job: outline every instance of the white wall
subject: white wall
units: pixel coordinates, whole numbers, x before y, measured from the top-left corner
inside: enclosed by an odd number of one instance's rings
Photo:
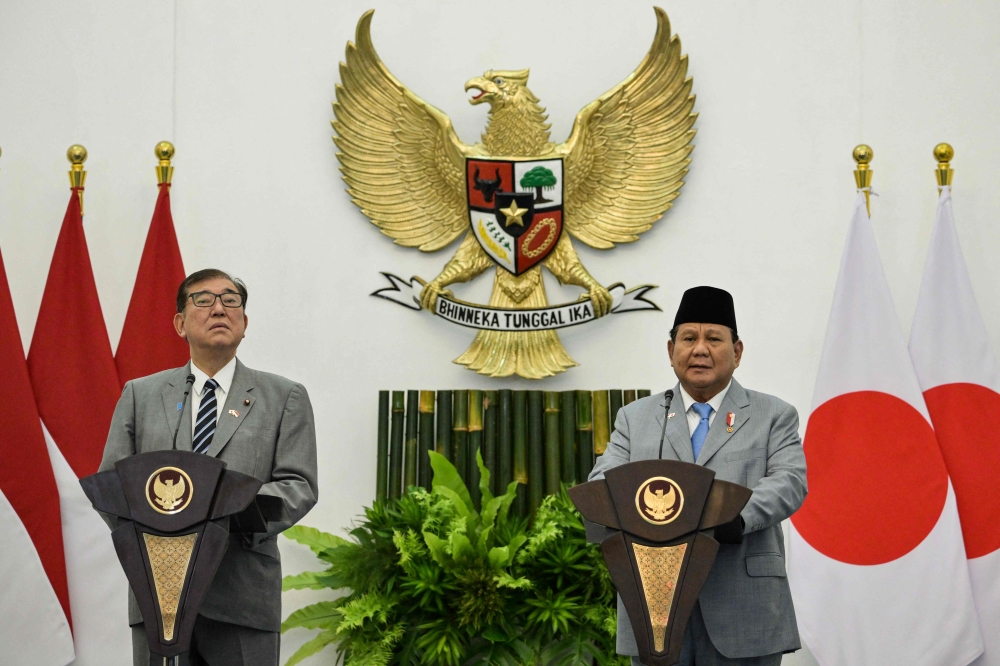
[[[995,120],[1000,104],[1000,4],[987,0],[952,3],[896,0],[808,3],[687,0],[664,5],[689,57],[700,116],[691,173],[675,208],[636,244],[608,252],[580,249],[585,265],[603,283],[659,284],[652,296],[666,312],[622,315],[560,334],[580,367],[540,383],[488,380],[451,363],[472,339],[470,331],[367,295],[383,285],[378,270],[433,278],[451,252],[425,255],[395,246],[356,211],[339,178],[329,123],[339,60],[362,12],[375,4],[374,41],[389,69],[414,91],[449,114],[465,142],[476,141],[485,123],[485,108],[469,107],[462,83],[488,69],[532,67],[530,86],[549,110],[554,140],[563,141],[578,110],[633,71],[650,44],[656,23],[648,1],[358,1],[245,2],[2,0],[0,9],[0,241],[24,342],[28,346],[67,196],[65,149],[77,141],[90,150],[85,226],[112,345],[119,336],[155,197],[153,145],[164,138],[176,143],[173,213],[186,268],[223,267],[248,281],[250,328],[240,356],[249,365],[299,379],[310,389],[318,425],[321,501],[305,522],[332,531],[347,525],[373,496],[376,391],[383,388],[532,387],[552,388],[663,387],[672,382],[664,340],[682,290],[705,282],[732,290],[747,351],[738,376],[746,386],[780,395],[807,414],[853,194],[851,149],[862,140],[874,146],[874,226],[904,329],[912,317],[935,204],[932,146],[946,140],[956,148],[955,207],[959,232],[986,323],[998,344],[1000,263],[992,260],[1000,246],[1000,126]],[[485,275],[458,295],[485,302],[492,281]],[[285,544],[288,571],[313,566],[311,557]],[[574,298],[578,291],[548,281],[552,301]],[[286,595],[286,613],[312,596]],[[286,655],[307,636],[302,632],[285,640]]]

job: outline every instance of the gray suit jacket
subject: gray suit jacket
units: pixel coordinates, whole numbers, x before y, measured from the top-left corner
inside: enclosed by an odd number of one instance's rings
[[[254,534],[249,544],[238,533],[230,536],[229,547],[199,612],[208,618],[268,631],[279,631],[281,620],[281,567],[276,535],[299,521],[317,502],[316,438],[312,408],[304,386],[279,376],[250,369],[237,360],[234,376],[208,454],[226,462],[229,469],[255,476],[265,483],[258,494],[281,498],[285,511],[280,522],[268,522],[266,533]],[[191,399],[180,413],[177,407],[183,400],[189,365],[127,382],[115,411],[100,470],[111,469],[115,462],[130,455],[171,448],[173,434],[180,418],[177,450],[192,451]],[[143,622],[131,590],[129,594],[129,624]],[[240,416],[229,414],[234,409]]]
[[[714,419],[697,462],[693,457],[693,450],[678,384],[675,388],[666,429],[662,458],[700,464],[716,472],[716,478],[750,487],[754,493],[741,515],[746,525],[742,545],[722,545],[699,600],[708,634],[717,650],[727,658],[745,658],[797,650],[800,646],[793,606],[785,570],[783,535],[780,523],[800,507],[806,495],[806,466],[798,430],[798,415],[792,406],[772,396],[746,390],[734,380]],[[590,479],[603,478],[604,472],[623,463],[657,458],[666,402],[662,393],[635,401],[619,410],[607,452],[598,458]],[[638,655],[633,631],[619,597],[617,652],[629,655]],[[726,413],[736,414],[732,433],[727,432]]]

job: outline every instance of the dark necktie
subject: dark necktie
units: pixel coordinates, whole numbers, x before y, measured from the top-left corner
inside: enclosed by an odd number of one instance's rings
[[[219,385],[214,379],[208,379],[205,383],[201,403],[195,424],[192,450],[197,453],[206,453],[209,447],[216,429],[217,417],[217,401],[215,390]]]

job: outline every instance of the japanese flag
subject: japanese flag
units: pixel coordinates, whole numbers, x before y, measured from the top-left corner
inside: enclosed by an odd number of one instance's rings
[[[922,666],[965,666],[982,653],[983,645],[973,603],[954,493],[907,350],[881,264],[863,194],[859,193],[844,249],[804,443],[810,491],[801,509],[791,518],[789,576],[802,637],[823,666],[881,666],[891,664],[918,664]]]
[[[910,353],[956,495],[973,593],[985,644],[985,653],[975,662],[976,666],[1000,666],[1000,486],[997,482],[1000,465],[1000,369],[990,348],[987,330],[979,312],[958,240],[953,219],[950,186],[941,190],[935,223],[910,338]]]

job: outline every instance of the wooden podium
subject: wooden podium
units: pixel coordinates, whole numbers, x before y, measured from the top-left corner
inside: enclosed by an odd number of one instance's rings
[[[252,520],[257,511],[255,497],[263,482],[254,477],[228,470],[224,462],[210,456],[184,451],[166,450],[135,455],[117,462],[114,469],[88,476],[81,480],[83,490],[96,509],[117,518],[119,523],[110,535],[142,615],[150,650],[150,666],[187,666],[191,637],[198,610],[228,546],[232,517],[235,530],[242,531],[238,521],[263,524],[263,518]]]
[[[720,543],[739,543],[743,531],[739,515],[752,493],[743,486],[715,479],[715,471],[694,464],[665,460],[650,460],[630,463],[608,470],[604,478],[569,488],[570,497],[585,520],[607,528],[607,535],[600,541],[606,564],[629,617],[639,650],[639,660],[648,666],[672,666],[679,661],[684,634],[692,611],[717,555]]]

